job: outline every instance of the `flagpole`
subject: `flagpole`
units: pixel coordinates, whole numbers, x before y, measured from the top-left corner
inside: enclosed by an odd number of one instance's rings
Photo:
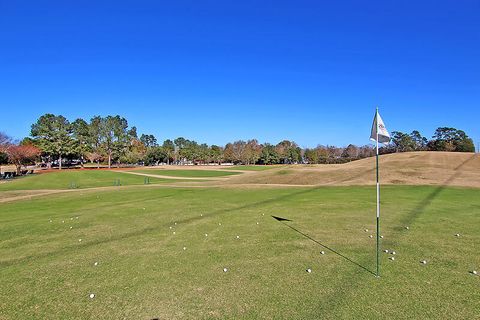
[[[380,246],[379,242],[380,240],[379,229],[380,207],[380,197],[379,174],[379,136],[378,131],[379,133],[378,114],[378,108],[377,106],[376,113],[376,169],[376,200],[377,198],[376,205],[376,277],[380,277],[379,270],[379,252]]]

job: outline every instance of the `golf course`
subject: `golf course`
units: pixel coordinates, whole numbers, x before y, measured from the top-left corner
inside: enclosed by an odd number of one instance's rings
[[[178,166],[101,170],[87,169],[54,171],[29,175],[0,183],[0,319],[428,319],[480,319],[480,277],[473,272],[480,271],[480,157],[473,153],[429,152],[409,152],[381,156],[381,236],[380,277],[376,277],[375,216],[376,201],[374,156],[345,164],[325,165],[230,166]]]

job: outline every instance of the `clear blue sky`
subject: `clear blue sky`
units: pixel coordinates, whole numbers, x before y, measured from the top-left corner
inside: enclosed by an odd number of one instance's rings
[[[0,130],[17,138],[27,137],[32,123],[43,113],[63,114],[72,121],[79,117],[89,119],[95,115],[121,114],[141,133],[152,133],[160,140],[182,136],[211,144],[221,144],[238,139],[256,138],[260,141],[276,143],[283,139],[294,139],[300,146],[362,144],[367,144],[375,106],[379,106],[388,129],[407,132],[417,129],[430,138],[436,127],[451,126],[465,130],[476,142],[480,142],[480,1],[472,1],[237,1],[220,0],[216,1],[14,1],[0,0]]]

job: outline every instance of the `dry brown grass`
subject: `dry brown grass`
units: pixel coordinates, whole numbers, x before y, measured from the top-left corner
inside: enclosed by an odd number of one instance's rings
[[[384,155],[380,157],[380,178],[382,184],[431,185],[446,185],[472,187],[480,187],[480,157],[473,153],[422,152],[403,153]],[[336,165],[315,165],[293,166],[231,177],[227,183],[238,184],[267,184],[306,185],[375,185],[375,158],[368,158],[349,163]]]

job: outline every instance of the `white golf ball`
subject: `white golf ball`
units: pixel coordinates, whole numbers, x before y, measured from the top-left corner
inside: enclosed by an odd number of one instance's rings
[[[98,262],[96,262],[95,261],[94,266],[98,266]]]
[[[177,225],[176,221],[174,224],[175,225]]]
[[[217,224],[220,226],[221,226],[221,223]]]
[[[95,294],[92,293],[88,296],[92,299],[95,297]]]
[[[325,254],[325,251],[323,251],[319,252],[323,255]]]
[[[73,220],[73,216],[72,218],[69,219],[72,220]]]
[[[50,224],[52,221],[53,220],[49,220]]]
[[[81,239],[77,240],[80,242],[83,240]]]
[[[366,229],[363,231],[367,232],[370,230]]]
[[[199,215],[202,217],[203,217],[203,214]]]
[[[256,222],[257,225],[259,225],[259,222]]]
[[[208,237],[208,234],[205,234],[205,237]]]
[[[389,250],[387,249],[383,251],[386,253],[389,253]]]
[[[311,273],[312,271],[309,267],[306,271],[306,272]]]
[[[385,236],[381,236],[379,237],[383,239],[384,237]]]
[[[395,257],[390,257],[390,260],[394,261],[395,259]]]
[[[373,235],[370,235],[369,238],[373,238]]]
[[[173,234],[174,235],[177,233],[174,231]]]
[[[71,229],[74,227],[70,226],[70,230]]]
[[[143,210],[146,210],[146,208],[143,208]]]
[[[475,269],[474,271],[473,269],[472,274],[477,275],[478,273]]]
[[[396,255],[396,252],[394,251],[391,253],[394,255]]]
[[[237,239],[241,238],[237,235],[236,238]]]
[[[409,230],[409,227],[407,226],[404,228],[407,230]]]
[[[77,219],[79,219],[78,215],[76,218]]]
[[[174,227],[170,226],[169,229],[172,229]]]
[[[459,237],[461,235],[457,233],[457,234],[454,235],[457,237]]]
[[[422,260],[421,263],[423,264],[427,264],[427,261],[426,260]]]
[[[183,247],[183,250],[186,250],[186,247]]]
[[[62,219],[62,223],[65,223],[64,219],[63,221]]]
[[[223,271],[226,272],[229,270],[227,268],[223,268]]]

